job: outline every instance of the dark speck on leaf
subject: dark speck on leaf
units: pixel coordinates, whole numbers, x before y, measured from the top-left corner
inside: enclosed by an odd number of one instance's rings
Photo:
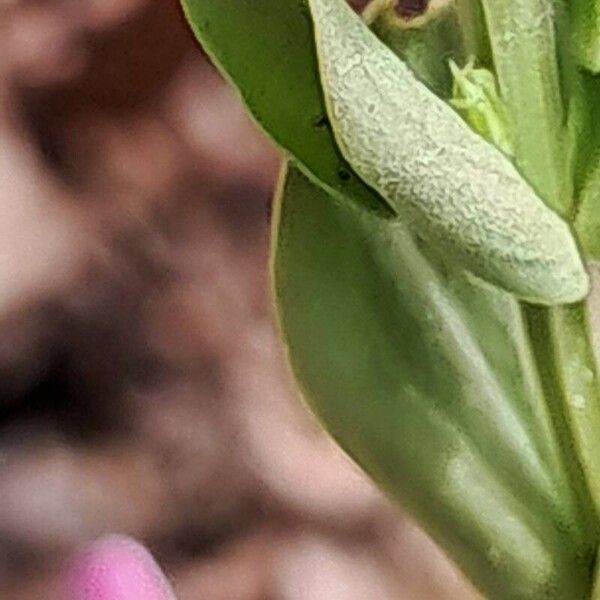
[[[344,182],[350,181],[351,175],[347,170],[343,169],[339,169],[338,174],[339,178]]]
[[[320,116],[316,118],[314,122],[314,126],[317,128],[321,128],[325,127],[329,125],[329,120],[327,116],[325,115],[320,115]]]

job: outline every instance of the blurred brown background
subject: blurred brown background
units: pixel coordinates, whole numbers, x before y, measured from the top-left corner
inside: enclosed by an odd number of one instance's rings
[[[325,436],[304,409],[288,375],[274,330],[267,269],[270,198],[278,167],[278,153],[251,124],[239,102],[192,40],[174,0],[0,0],[0,600],[60,600],[59,572],[70,552],[105,532],[122,532],[141,538],[157,556],[172,579],[181,600],[274,600],[465,599],[475,597],[424,534],[386,501]]]

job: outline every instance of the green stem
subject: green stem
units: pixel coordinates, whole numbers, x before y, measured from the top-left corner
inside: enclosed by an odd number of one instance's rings
[[[566,485],[576,495],[578,504],[587,509],[582,516],[582,526],[588,538],[595,537],[597,526],[592,514],[600,509],[600,474],[598,462],[600,455],[600,409],[597,367],[592,349],[585,306],[580,304],[549,309],[523,304],[522,309],[530,341],[558,442],[561,447],[564,463],[564,471],[568,479]]]
[[[593,350],[587,312],[585,303],[553,309],[550,314],[550,319],[557,363],[563,395],[563,409],[572,434],[574,447],[583,470],[596,512],[600,517],[600,391],[597,366]]]
[[[481,0],[456,0],[455,3],[461,30],[463,37],[465,51],[468,57],[476,57],[478,62],[478,66],[492,67],[492,54],[488,37]]]
[[[566,157],[567,137],[564,108],[570,88],[572,69],[564,43],[564,32],[560,28],[564,20],[563,8],[558,0],[482,0],[493,55],[493,59],[502,97],[512,117],[515,140],[515,159],[522,172],[548,204],[565,216],[569,214],[574,202],[572,174]],[[596,545],[600,510],[600,391],[596,361],[593,353],[585,303],[548,309],[524,305],[522,309],[537,366],[562,453],[567,479],[565,484],[571,488],[582,508],[581,523],[588,543]],[[600,591],[595,591],[596,597],[600,600]]]
[[[593,587],[591,595],[591,600],[600,600],[600,571],[598,567],[598,558],[597,556],[594,576],[594,580]]]
[[[516,162],[526,177],[548,204],[563,215],[567,213],[572,203],[564,156],[566,133],[561,83],[557,57],[557,40],[554,17],[555,13],[555,0],[482,0],[493,56],[494,65],[503,97],[513,121]]]
[[[558,46],[555,19],[555,0],[482,0],[492,48],[494,63],[502,96],[514,120],[515,156],[524,174],[550,205],[565,213],[572,202],[564,164],[565,132],[563,103],[558,65]],[[551,309],[523,308],[529,326],[532,343],[547,392],[548,402],[555,404],[561,398],[563,416],[572,437],[572,445],[586,478],[595,506],[600,507],[600,417],[597,371],[591,345],[585,307],[578,305]]]

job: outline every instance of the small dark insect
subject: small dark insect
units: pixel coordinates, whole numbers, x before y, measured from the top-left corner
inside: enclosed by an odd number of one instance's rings
[[[327,116],[325,115],[320,115],[319,117],[314,120],[314,126],[317,128],[322,128],[328,126],[329,126],[329,120]]]
[[[429,4],[429,0],[398,0],[396,7],[397,14],[406,19],[411,19],[416,17],[425,12]]]
[[[351,176],[351,174],[346,170],[342,168],[338,170],[338,175],[341,181],[346,182],[350,180]]]

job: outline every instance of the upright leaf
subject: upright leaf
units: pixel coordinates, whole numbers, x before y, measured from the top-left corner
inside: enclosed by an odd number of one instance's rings
[[[326,115],[318,73],[310,14],[305,0],[182,0],[185,13],[196,36],[210,56],[237,89],[256,120],[277,143],[294,157],[305,172],[335,193],[340,193],[376,210],[391,212],[379,196],[359,180],[338,151]]]
[[[572,200],[565,162],[565,115],[562,104],[561,77],[558,66],[558,47],[555,14],[558,4],[557,0],[480,0],[483,6],[493,53],[493,62],[499,82],[501,93],[513,121],[515,150],[517,165],[547,204],[564,215],[568,213]]]
[[[491,50],[481,0],[451,0],[455,5],[463,37],[466,56],[477,58],[478,64],[488,68],[492,68]]]
[[[369,31],[343,0],[309,0],[315,24],[319,63],[327,108],[339,147],[357,173],[386,199],[413,231],[433,246],[444,250],[477,275],[531,302],[549,305],[574,302],[583,298],[588,292],[588,278],[569,228],[532,190],[502,153],[471,130],[453,110],[424,86],[398,57]]]
[[[579,197],[579,205],[575,223],[581,245],[586,256],[596,261],[600,261],[600,155],[592,157],[589,173]]]

